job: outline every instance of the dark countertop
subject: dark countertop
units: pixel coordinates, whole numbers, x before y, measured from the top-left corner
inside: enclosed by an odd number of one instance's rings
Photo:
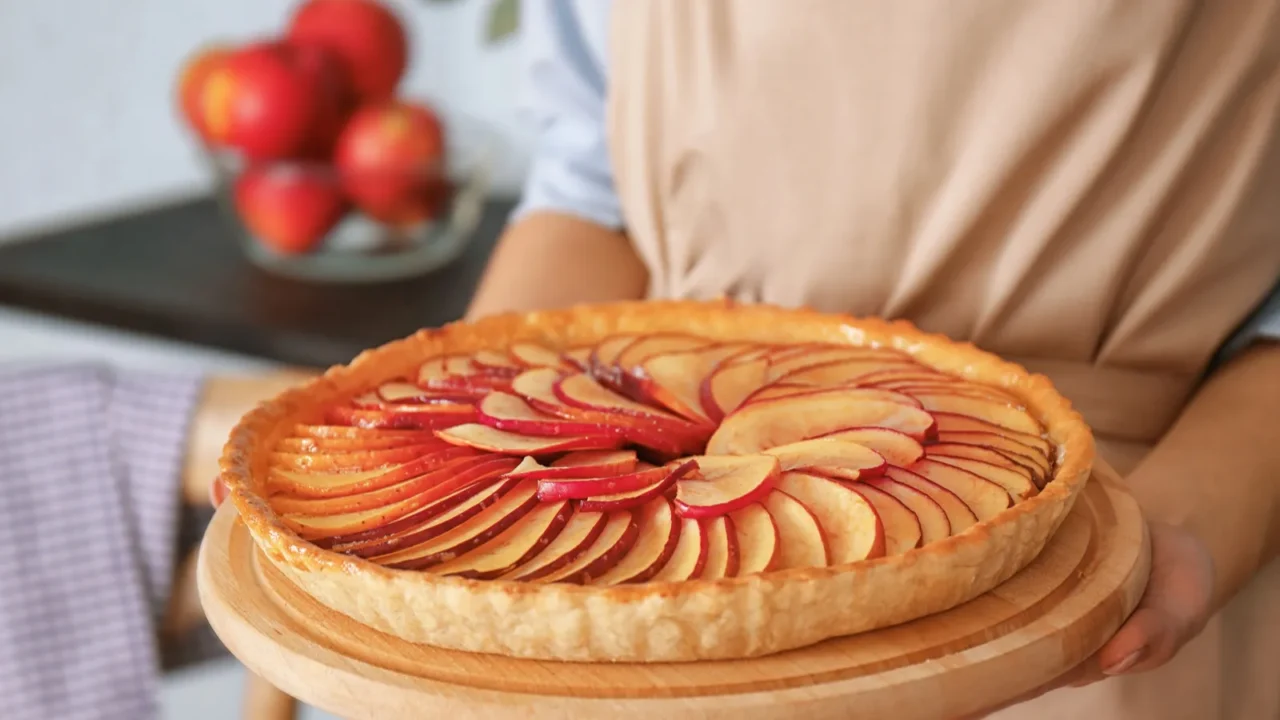
[[[273,276],[251,265],[242,254],[212,199],[200,199],[51,233],[29,241],[0,245],[0,304],[294,364],[322,366],[345,362],[364,349],[460,318],[464,311],[514,202],[507,200],[489,200],[473,241],[461,258],[445,268],[414,279],[374,285],[311,284]]]

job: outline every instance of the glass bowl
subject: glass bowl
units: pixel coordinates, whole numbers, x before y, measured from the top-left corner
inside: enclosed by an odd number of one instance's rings
[[[340,218],[319,239],[309,243],[306,250],[281,251],[253,230],[254,223],[246,218],[242,204],[237,202],[237,185],[249,169],[276,176],[303,175],[337,189],[343,183],[336,167],[326,162],[301,160],[248,161],[235,151],[202,145],[201,152],[214,177],[216,198],[221,212],[249,261],[267,272],[299,280],[345,283],[367,283],[397,280],[425,274],[451,263],[465,251],[480,220],[501,149],[497,133],[475,120],[451,118],[446,124],[446,160],[444,167],[414,168],[410,179],[418,186],[430,188],[429,207],[409,219],[393,222],[371,216],[347,200]]]

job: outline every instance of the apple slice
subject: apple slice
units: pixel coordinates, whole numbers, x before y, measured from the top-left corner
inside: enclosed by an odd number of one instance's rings
[[[527,342],[518,342],[512,344],[509,349],[510,354],[522,367],[542,367],[568,370],[569,366],[560,353],[537,343]]]
[[[619,356],[630,346],[641,339],[639,335],[627,334],[621,334],[608,337],[601,341],[591,350],[588,361],[588,366],[592,372],[599,370],[615,371]]]
[[[775,489],[766,496],[763,504],[777,527],[779,557],[776,569],[826,566],[830,560],[830,551],[822,528],[818,520],[806,506],[788,494]]]
[[[512,525],[492,539],[450,560],[446,560],[431,568],[431,572],[441,575],[453,575],[475,579],[490,579],[498,577],[525,563],[554,541],[564,529],[574,510],[568,501],[553,503],[541,503],[515,521]]]
[[[1020,406],[1023,402],[1012,394],[988,386],[970,382],[942,381],[932,383],[920,381],[913,382],[901,381],[879,382],[876,387],[891,389],[913,395],[957,395],[988,400],[1002,404]]]
[[[842,440],[862,445],[874,451],[884,459],[886,463],[903,467],[909,466],[924,456],[924,448],[917,440],[899,431],[886,428],[865,427],[839,431],[818,437]]]
[[[387,437],[350,438],[292,437],[283,439],[278,442],[275,449],[283,453],[315,454],[319,455],[335,453],[368,452],[417,445],[443,443],[429,431],[423,431],[419,434],[421,439],[413,436],[408,437],[396,435],[397,431],[387,431]]]
[[[779,550],[780,539],[776,523],[762,503],[754,503],[724,516],[730,519],[736,535],[739,559],[738,576],[768,571],[776,568],[780,561],[781,554]]]
[[[571,561],[556,569],[537,578],[538,582],[584,583],[607,572],[629,553],[639,539],[639,524],[632,510],[607,513],[604,527],[596,539]]]
[[[668,485],[697,467],[691,459],[686,461],[665,466],[643,469],[620,475],[579,478],[569,477],[538,480],[538,497],[545,502],[554,500],[594,498],[600,496],[606,497],[638,491],[652,491],[653,486],[664,484]]]
[[[785,472],[780,477],[775,488],[804,506],[818,521],[827,550],[827,561],[834,566],[884,555],[886,550],[886,526],[869,500],[849,486],[831,479],[801,472]]]
[[[448,464],[456,466],[456,461],[464,458],[483,459],[483,455],[468,448],[447,447],[446,449],[428,453],[405,463],[367,469],[330,467],[321,462],[314,463],[310,468],[273,467],[267,474],[267,488],[273,494],[284,494],[297,498],[320,498],[355,495],[385,488],[431,472]],[[325,456],[303,456],[321,459]]]
[[[477,416],[475,405],[451,403],[425,404],[402,404],[387,404],[371,408],[341,405],[330,408],[326,414],[326,421],[335,424],[344,424],[369,429],[437,429],[468,422]]]
[[[562,356],[571,368],[578,371],[590,371],[590,359],[594,350],[593,346],[583,347],[575,348],[565,351]]]
[[[726,418],[707,443],[706,453],[715,455],[756,453],[769,448],[853,428],[880,427],[897,430],[917,439],[923,439],[933,430],[934,422],[930,414],[920,409],[894,403],[861,400],[847,394],[844,388],[806,395],[776,399],[743,406]]]
[[[535,409],[521,397],[508,393],[495,391],[484,398],[478,405],[478,422],[503,431],[538,437],[566,437],[610,433],[618,428],[579,419],[552,416]]]
[[[530,455],[549,454],[577,450],[598,449],[617,449],[622,443],[622,438],[606,435],[584,435],[573,437],[551,438],[529,436],[495,429],[485,425],[472,423],[457,426],[437,432],[437,436],[449,443],[484,451],[512,455]]]
[[[413,544],[402,541],[400,549],[372,558],[374,562],[396,569],[421,570],[451,560],[498,535],[539,505],[536,493],[536,484],[531,481],[518,481],[516,486],[502,495],[498,500],[461,524],[424,542]]]
[[[461,524],[495,502],[516,485],[518,481],[503,480],[491,483],[473,484],[460,489],[410,514],[383,525],[358,532],[332,536],[315,540],[316,544],[334,551],[367,558],[392,552],[402,546],[422,543]]]
[[[698,520],[702,523],[707,539],[707,556],[699,578],[703,580],[716,580],[729,577],[733,577],[737,574],[739,565],[739,552],[737,531],[729,514],[712,518]]]
[[[800,441],[764,450],[765,454],[772,455],[778,458],[781,471],[786,472],[795,470],[852,481],[868,476],[882,474],[886,465],[885,460],[877,453],[862,445],[828,437]]]
[[[722,363],[703,380],[699,390],[700,402],[705,413],[713,422],[718,422],[737,409],[746,398],[766,384],[768,369],[768,358],[757,358],[740,362]]]
[[[500,576],[499,580],[511,580],[532,581],[550,574],[570,564],[590,547],[604,531],[608,515],[597,512],[585,512],[580,509],[576,512],[572,513],[561,532],[552,540],[537,551],[535,555],[513,569]]]
[[[961,395],[945,394],[920,394],[914,395],[927,410],[934,412],[947,412],[972,417],[1017,432],[1034,436],[1041,436],[1044,428],[1023,409],[994,401]]]
[[[876,373],[888,370],[905,370],[922,368],[921,366],[907,359],[887,358],[853,358],[833,361],[797,369],[779,377],[778,382],[815,386],[829,386],[849,384],[863,384],[864,379]]]
[[[703,382],[724,359],[741,352],[743,346],[735,344],[723,344],[680,352],[671,352],[650,356],[631,371],[637,379],[638,390],[673,412],[695,423],[707,423],[711,422],[704,408],[700,392]]]
[[[711,345],[713,341],[689,335],[663,333],[640,337],[630,344],[618,354],[613,364],[624,373],[633,373],[647,360],[658,355],[683,352],[702,348]]]
[[[523,369],[522,365],[506,352],[486,349],[477,351],[472,354],[472,362],[483,372],[503,374],[513,374]]]
[[[630,450],[595,450],[569,453],[553,462],[548,466],[544,466],[532,457],[526,457],[507,477],[536,480],[578,477],[596,477],[627,474],[636,471],[637,460],[635,452]]]
[[[1043,485],[1043,478],[1035,462],[1026,457],[988,447],[966,443],[936,442],[929,446],[927,451],[930,456],[961,458],[978,460],[1018,472],[1034,482],[1039,486]]]
[[[597,585],[610,585],[645,582],[654,576],[673,555],[680,535],[680,520],[675,516],[670,501],[660,496],[634,511],[638,525],[638,536],[633,546],[616,564],[597,577],[587,579],[585,583]]]
[[[395,381],[381,384],[374,394],[377,403],[401,403],[424,404],[453,403],[466,403],[475,399],[475,394],[456,390],[435,390],[422,388],[415,384],[403,381]]]
[[[433,444],[412,445],[386,449],[337,453],[295,453],[275,451],[269,455],[269,468],[315,473],[335,472],[340,473],[386,469],[455,448],[443,443]]]
[[[841,362],[854,361],[883,363],[894,361],[908,361],[905,357],[885,349],[847,346],[819,346],[805,352],[795,353],[780,357],[776,355],[772,357],[769,372],[769,380],[776,380],[792,376],[804,370]]]
[[[972,509],[954,492],[915,472],[891,466],[886,469],[886,477],[905,485],[922,493],[934,500],[947,516],[951,535],[959,534],[978,522],[978,518]]]
[[[404,439],[409,444],[417,444],[430,441],[434,434],[428,430],[402,429],[374,429],[340,425],[318,425],[298,424],[293,427],[291,435],[296,438],[323,440],[383,440],[393,438]]]
[[[1006,455],[1015,461],[1030,465],[1044,478],[1051,474],[1051,467],[1048,457],[1035,447],[997,429],[995,432],[985,431],[940,431],[937,438],[939,443],[955,444],[988,448]]]
[[[992,481],[965,470],[926,457],[913,465],[910,470],[944,488],[948,489],[958,497],[972,510],[979,521],[984,521],[993,517],[1009,507],[1011,503],[1010,495],[1004,488]]]
[[[708,558],[709,544],[705,526],[699,520],[686,518],[678,521],[679,535],[674,551],[664,565],[650,578],[650,582],[680,582],[699,577],[703,571]]]
[[[898,555],[920,546],[922,538],[922,526],[914,512],[906,505],[893,495],[883,491],[873,485],[865,483],[859,483],[851,486],[851,490],[859,494],[873,507],[883,526],[884,542],[884,555]]]
[[[604,512],[629,509],[641,506],[660,495],[668,495],[668,491],[674,486],[677,479],[683,473],[671,472],[660,475],[658,480],[649,485],[633,490],[609,494],[595,495],[580,500],[579,507],[584,510]]]
[[[946,538],[951,534],[950,521],[940,505],[932,498],[920,490],[888,477],[867,479],[866,484],[894,497],[912,512],[918,523],[920,534],[920,544],[923,545]],[[955,502],[965,512],[969,512],[956,497]],[[971,522],[977,522],[975,517]]]
[[[678,480],[675,506],[682,517],[711,517],[729,513],[759,501],[769,493],[780,472],[780,465],[777,458],[768,455],[724,456],[703,456],[695,458],[698,471]]]
[[[577,373],[563,377],[556,382],[553,389],[559,401],[571,407],[594,412],[617,413],[663,423],[675,427],[696,427],[690,423],[664,411],[638,403],[604,387],[592,377],[583,373]]]
[[[969,458],[928,455],[934,461],[967,471],[998,485],[1006,490],[1014,504],[1037,494],[1038,490],[1030,476],[1007,467]]]

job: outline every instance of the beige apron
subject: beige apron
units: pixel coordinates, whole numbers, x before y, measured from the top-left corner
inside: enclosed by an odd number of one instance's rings
[[[1175,420],[1216,348],[1277,280],[1280,264],[1280,0],[615,0],[610,52],[609,140],[628,231],[651,273],[651,297],[734,298],[909,319],[926,329],[976,343],[1050,376],[1097,430],[1104,456],[1125,473]],[[1280,717],[1280,565],[1273,563],[1172,664],[1158,672],[1057,693],[1000,714],[1012,718],[1124,718],[1270,720]]]

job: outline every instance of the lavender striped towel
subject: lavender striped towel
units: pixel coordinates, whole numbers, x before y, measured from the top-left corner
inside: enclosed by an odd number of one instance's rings
[[[159,659],[155,643],[156,628],[169,594],[177,543],[180,494],[178,487],[186,429],[200,383],[197,377],[119,371],[96,365],[0,368],[0,695],[11,720],[58,718],[63,720],[140,719],[154,716]]]

